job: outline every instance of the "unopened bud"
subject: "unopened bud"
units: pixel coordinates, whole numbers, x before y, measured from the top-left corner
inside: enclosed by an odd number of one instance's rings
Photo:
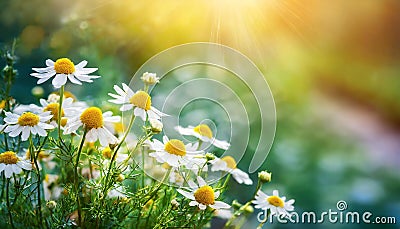
[[[36,87],[33,87],[31,91],[32,95],[34,95],[36,97],[42,97],[44,93],[44,91],[43,87],[39,86],[34,86]]]
[[[155,119],[151,119],[149,120],[150,122],[152,132],[156,133],[157,134],[161,132],[163,128],[163,126],[162,122],[158,121],[160,120]]]
[[[206,156],[207,161],[210,161],[215,159],[215,155],[211,153],[206,153],[205,158]]]
[[[57,205],[58,204],[54,201],[49,201],[46,203],[46,207],[50,209],[51,210],[55,209]]]
[[[241,204],[236,200],[235,199],[232,203],[232,207],[236,210],[238,210],[241,206],[242,208],[242,204]]]
[[[254,208],[250,205],[247,205],[243,210],[244,212],[248,214],[252,214],[254,212]]]
[[[149,85],[153,85],[159,82],[159,78],[158,77],[157,78],[155,73],[150,73],[146,72],[142,75],[141,79],[145,84]]]
[[[259,179],[262,183],[266,183],[271,181],[271,175],[273,175],[269,172],[265,171],[262,171],[258,173],[258,177]]]
[[[171,201],[172,209],[174,210],[178,209],[180,204],[178,202],[176,199],[172,199]]]
[[[119,174],[116,180],[118,182],[122,182],[125,178],[126,177],[122,174]]]

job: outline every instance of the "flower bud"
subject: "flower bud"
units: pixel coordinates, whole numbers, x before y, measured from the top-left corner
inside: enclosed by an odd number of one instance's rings
[[[170,203],[171,203],[172,207],[173,211],[174,210],[178,209],[180,204],[178,202],[176,199],[172,199]]]
[[[215,159],[215,155],[211,153],[206,153],[205,158],[206,156],[207,161],[210,161]]]
[[[48,103],[58,103],[60,99],[60,96],[56,94],[52,93],[48,96],[47,102],[48,100]]]
[[[44,91],[43,87],[39,86],[34,86],[36,87],[33,87],[31,91],[32,95],[34,95],[36,97],[42,97],[44,93]]]
[[[49,201],[46,203],[46,207],[50,209],[51,210],[55,209],[57,205],[58,204],[54,201]]]
[[[122,182],[125,178],[126,177],[122,174],[119,174],[116,180],[118,182]]]
[[[159,78],[158,77],[157,78],[155,73],[150,73],[146,72],[142,75],[141,79],[145,84],[149,85],[153,85],[159,82]]]
[[[258,173],[258,177],[259,179],[262,183],[266,183],[271,181],[271,175],[273,175],[269,172],[265,171],[262,171]]]
[[[240,204],[237,200],[233,200],[232,205],[232,207],[236,210],[238,210],[241,206],[242,208],[242,204]]]
[[[252,214],[254,212],[254,208],[250,205],[248,205],[242,210],[247,214]]]
[[[163,128],[163,125],[159,120],[155,119],[151,119],[149,120],[150,122],[152,132],[156,133],[157,134],[161,132]]]

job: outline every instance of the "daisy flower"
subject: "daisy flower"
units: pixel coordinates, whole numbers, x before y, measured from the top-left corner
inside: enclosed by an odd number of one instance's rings
[[[293,199],[286,201],[286,197],[279,197],[279,193],[278,190],[274,190],[272,196],[267,195],[263,192],[260,189],[257,193],[255,200],[252,201],[253,205],[254,203],[256,208],[264,210],[270,209],[271,213],[272,214],[276,216],[281,215],[285,215],[283,216],[289,215],[288,211],[292,211],[294,210],[293,203],[296,201]]]
[[[224,171],[229,173],[232,174],[233,178],[240,184],[244,183],[244,184],[248,185],[252,185],[253,181],[249,178],[249,175],[245,172],[237,168],[237,166],[236,162],[234,158],[230,156],[226,156],[222,158],[216,158],[209,162],[212,164],[211,169],[211,171]]]
[[[35,114],[31,112],[25,112],[21,114],[17,114],[9,112],[5,112],[6,116],[4,119],[5,125],[1,126],[0,124],[0,130],[5,127],[4,132],[9,134],[10,137],[15,137],[21,134],[21,141],[25,141],[29,138],[30,134],[36,135],[37,134],[41,136],[47,136],[47,130],[55,128],[53,126],[47,123],[52,117],[49,110],[48,112],[42,112],[38,114]]]
[[[20,174],[22,171],[22,169],[28,170],[32,170],[32,165],[29,160],[27,160],[17,156],[15,152],[9,151],[7,151],[0,154],[0,173],[4,172],[6,178],[10,178],[13,174]]]
[[[84,107],[79,107],[73,106],[73,99],[71,98],[67,98],[62,102],[61,115],[61,126],[63,127],[66,125],[68,118],[71,118],[82,112],[83,108]],[[57,102],[49,102],[43,99],[40,99],[40,103],[42,107],[43,111],[50,111],[53,116],[50,123],[52,125],[57,128],[57,124],[59,115],[59,103]]]
[[[121,116],[112,116],[112,112],[110,111],[104,113],[97,107],[90,107],[85,109],[81,114],[70,119],[68,119],[65,129],[64,134],[75,133],[79,127],[83,126],[87,132],[86,137],[86,142],[95,142],[99,139],[100,144],[105,147],[111,144],[116,144],[119,140],[103,125],[108,122],[114,123],[116,122],[120,122]]]
[[[70,82],[75,84],[82,85],[82,82],[88,82],[90,83],[94,81],[92,79],[98,78],[101,76],[94,76],[88,74],[95,72],[98,68],[85,68],[88,62],[85,60],[76,65],[68,58],[61,58],[55,61],[48,59],[46,61],[46,66],[48,67],[42,68],[31,68],[36,72],[29,75],[33,76],[39,79],[36,84],[41,84],[48,80],[52,77],[55,76],[52,83],[55,88],[59,88],[66,84],[68,78]]]
[[[226,209],[231,207],[227,204],[221,201],[217,201],[215,200],[219,197],[220,193],[219,191],[215,192],[211,186],[207,185],[203,178],[199,177],[197,177],[198,185],[196,184],[192,181],[188,181],[189,187],[190,185],[191,192],[188,192],[181,189],[177,189],[177,191],[185,197],[191,200],[193,200],[188,204],[191,206],[198,206],[200,210],[205,210],[208,206],[214,209]]]
[[[175,139],[170,139],[166,136],[163,137],[163,143],[156,139],[153,139],[153,142],[149,141],[145,142],[150,145],[150,149],[156,151],[148,155],[153,157],[160,163],[166,163],[173,167],[178,167],[181,165],[185,165],[189,163],[192,157],[201,152],[196,150],[197,146],[190,144],[185,145],[182,141]]]
[[[114,89],[118,95],[110,93],[108,95],[115,98],[108,101],[115,104],[121,104],[120,111],[125,111],[133,109],[135,116],[139,116],[144,121],[146,121],[146,114],[151,119],[160,119],[161,117],[166,115],[152,106],[151,105],[151,96],[147,93],[145,91],[141,91],[133,92],[127,85],[123,83],[122,85],[122,89],[118,86],[114,84]]]
[[[208,125],[204,124],[199,124],[201,125],[195,126],[197,127],[189,126],[186,128],[179,126],[175,127],[175,128],[180,134],[185,135],[189,135],[197,137],[199,139],[204,142],[209,142],[215,146],[224,150],[226,150],[230,147],[229,143],[225,141],[219,140],[213,137],[213,135],[212,131]]]

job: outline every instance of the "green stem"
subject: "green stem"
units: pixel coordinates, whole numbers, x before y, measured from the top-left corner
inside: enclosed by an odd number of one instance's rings
[[[127,129],[120,143],[118,144],[113,153],[113,155],[111,159],[107,174],[105,180],[105,185],[103,189],[103,199],[106,194],[108,187],[108,181],[111,171],[113,163],[114,162],[118,151],[124,142],[133,124],[135,119],[135,115],[132,113],[131,119]]]
[[[144,188],[145,184],[145,171],[144,173],[145,167],[145,159],[144,150],[142,146],[142,153],[141,151],[142,157],[142,188]]]
[[[12,228],[15,228],[13,222],[12,215],[10,209],[10,204],[9,189],[10,178],[7,178],[6,189],[7,202],[7,206],[8,214],[10,222]]]
[[[78,206],[78,225],[82,227],[83,227],[82,220],[82,213],[80,195],[79,183],[78,174],[78,170],[79,160],[82,150],[87,132],[87,130],[85,129],[79,146],[75,164],[74,169],[74,177],[75,189],[76,199]]]
[[[39,165],[37,159],[40,151],[39,150],[36,154],[35,151],[32,139],[32,135],[30,135],[29,138],[29,151],[32,159],[33,156],[33,160],[37,171],[37,192],[38,204],[39,220],[39,224],[42,225],[43,220],[42,216],[41,201],[41,177],[39,169]]]
[[[59,102],[58,116],[57,119],[58,131],[59,141],[61,141],[61,124],[62,110],[62,106],[64,94],[64,86],[65,85],[61,86],[59,94],[60,97]]]
[[[262,184],[262,183],[259,178],[258,181],[255,192],[254,192],[253,196],[250,201],[249,201],[244,205],[237,210],[234,214],[227,222],[225,225],[225,228],[229,228],[229,227],[237,217],[241,215],[241,214],[247,207],[251,205],[252,201],[255,197],[258,191],[261,188]]]
[[[197,151],[200,150],[200,149],[202,145],[203,141],[199,139],[198,143],[199,142],[197,149],[196,148]]]

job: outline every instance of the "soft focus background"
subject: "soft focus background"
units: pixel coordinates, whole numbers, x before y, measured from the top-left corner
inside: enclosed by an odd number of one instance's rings
[[[0,41],[2,46],[11,44],[16,37],[19,75],[11,94],[23,103],[36,101],[30,92],[37,79],[29,76],[32,67],[42,67],[46,58],[55,59],[66,56],[77,62],[87,58],[90,67],[99,67],[102,78],[80,92],[82,88],[69,85],[68,90],[75,92],[81,99],[107,95],[113,83],[128,82],[131,77],[146,60],[164,49],[187,42],[208,41],[227,45],[240,51],[254,61],[266,77],[275,99],[277,114],[277,126],[275,142],[263,168],[273,172],[273,181],[263,187],[268,193],[276,188],[288,197],[296,199],[296,212],[336,210],[336,201],[345,200],[351,211],[370,211],[376,216],[395,216],[400,223],[400,31],[400,1],[392,0],[321,1],[317,0],[266,0],[164,1],[160,0],[146,1],[86,0],[88,1],[15,0],[0,2]],[[232,187],[227,196],[245,202],[255,187],[236,186],[232,181]],[[367,228],[362,224],[325,224],[323,228]],[[275,225],[269,228],[309,228],[310,225]],[[367,225],[372,228],[398,228],[398,225]],[[255,216],[247,221],[247,228],[253,228],[257,223]],[[48,81],[43,87],[48,94],[53,88]],[[240,161],[239,167],[246,168],[249,158]],[[258,174],[251,174],[254,181]],[[322,225],[312,225],[318,229]]]

